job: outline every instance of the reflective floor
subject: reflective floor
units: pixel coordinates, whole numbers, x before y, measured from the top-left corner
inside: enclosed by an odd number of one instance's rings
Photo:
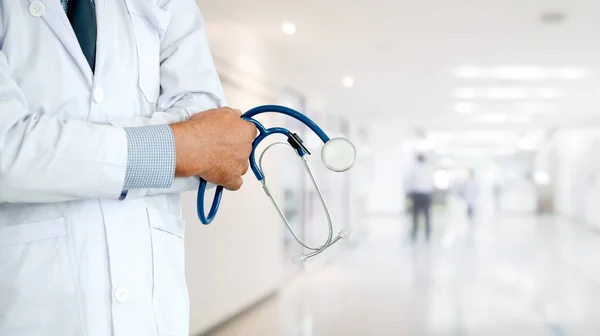
[[[409,218],[370,217],[367,233],[357,246],[343,253],[329,266],[316,273],[303,277],[284,289],[281,293],[211,334],[215,336],[271,336],[402,335],[417,336],[438,335],[471,336],[600,335],[600,235],[591,232],[581,225],[552,217],[491,217],[480,219],[469,225],[461,216],[453,216],[440,212],[434,219],[434,234],[430,243],[422,242],[412,243],[409,239]]]

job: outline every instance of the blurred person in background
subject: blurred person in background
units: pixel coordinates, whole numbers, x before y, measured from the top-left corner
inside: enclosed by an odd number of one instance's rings
[[[475,170],[469,170],[469,176],[462,186],[460,193],[466,205],[467,213],[468,220],[471,221],[474,219],[475,205],[478,193],[478,188],[475,176]]]
[[[419,215],[422,213],[425,218],[425,228],[426,240],[430,240],[431,228],[430,210],[432,201],[432,195],[434,191],[434,173],[433,169],[423,154],[418,154],[416,164],[410,175],[408,183],[408,194],[412,201],[412,213],[413,225],[411,237],[413,241],[417,239],[419,223]]]

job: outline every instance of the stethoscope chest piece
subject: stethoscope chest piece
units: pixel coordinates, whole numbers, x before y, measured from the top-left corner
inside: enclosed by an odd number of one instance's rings
[[[333,138],[326,142],[323,147],[321,153],[321,157],[324,165],[330,170],[336,172],[344,172],[350,169],[354,166],[356,158],[356,149],[353,143],[345,138]]]

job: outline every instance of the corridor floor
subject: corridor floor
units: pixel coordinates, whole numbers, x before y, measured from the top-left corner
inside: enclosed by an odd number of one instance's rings
[[[408,238],[409,218],[372,217],[358,244],[335,257],[327,267],[302,277],[283,289],[281,293],[217,330],[211,336],[374,336],[400,335],[415,336],[535,336],[539,335],[562,336],[600,336],[600,236],[577,224],[553,217],[492,217],[469,224],[462,220],[451,221],[441,215],[434,218],[434,235],[428,244],[421,240],[413,244]]]

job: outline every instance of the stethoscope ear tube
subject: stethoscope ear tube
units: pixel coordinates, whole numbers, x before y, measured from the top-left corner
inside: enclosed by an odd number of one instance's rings
[[[328,225],[328,235],[326,240],[322,245],[315,247],[309,245],[302,240],[295,231],[285,216],[283,211],[270,191],[268,186],[266,176],[261,182],[265,193],[271,201],[277,212],[280,217],[293,237],[301,246],[310,251],[309,253],[297,256],[293,260],[293,262],[298,264],[303,262],[310,258],[317,256],[347,236],[347,232],[343,230],[335,237],[333,236],[334,232],[332,217],[330,213],[322,192],[319,187],[311,168],[305,156],[298,153],[305,169],[316,191],[326,216]],[[267,147],[261,154],[259,158],[259,169],[264,173],[263,167],[262,165],[263,159],[268,150],[277,145],[284,145],[296,150],[294,146],[287,143],[279,142],[275,142]]]

